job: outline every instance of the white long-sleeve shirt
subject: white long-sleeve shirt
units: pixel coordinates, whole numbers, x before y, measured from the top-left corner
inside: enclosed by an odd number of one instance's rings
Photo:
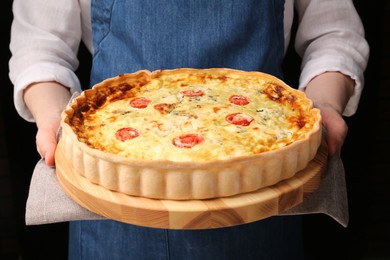
[[[19,115],[27,121],[35,122],[23,99],[23,90],[32,83],[46,81],[56,81],[70,88],[71,92],[81,91],[80,83],[74,72],[79,64],[77,57],[80,41],[84,42],[89,51],[93,54],[90,8],[90,0],[14,0],[13,7],[14,19],[12,24],[10,48],[12,56],[9,62],[10,71],[9,75],[14,87],[14,103]],[[294,7],[297,12],[299,23],[298,30],[295,36],[295,49],[302,59],[299,89],[303,90],[309,81],[316,76],[327,71],[339,71],[355,80],[355,87],[353,95],[350,99],[343,114],[349,116],[354,114],[358,106],[364,83],[364,71],[368,62],[369,48],[364,36],[364,28],[351,0],[285,0],[284,23],[285,49],[288,45],[291,37],[291,30],[294,14]]]

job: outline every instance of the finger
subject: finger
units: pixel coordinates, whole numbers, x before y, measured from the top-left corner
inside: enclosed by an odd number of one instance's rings
[[[48,166],[54,166],[55,164],[55,157],[56,143],[51,143],[47,144],[47,147],[45,155],[45,161]]]
[[[36,146],[36,149],[42,160],[43,159],[44,159],[43,153],[41,152],[38,143]]]
[[[334,113],[327,111],[328,112],[324,112],[323,121],[324,127],[326,128],[327,132],[327,136],[326,138],[328,146],[328,151],[330,156],[332,156],[336,154],[336,153],[340,153],[342,147],[348,131],[348,127],[343,118],[336,113]]]
[[[57,144],[56,133],[53,129],[49,128],[41,128],[40,130],[39,128],[36,137],[36,141],[38,153],[40,154],[41,158],[44,158],[47,165],[50,166],[54,166],[55,162],[55,158],[54,157]]]

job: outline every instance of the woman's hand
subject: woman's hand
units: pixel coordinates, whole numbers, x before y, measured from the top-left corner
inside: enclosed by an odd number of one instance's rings
[[[322,118],[322,123],[326,131],[326,140],[328,147],[328,152],[330,156],[340,152],[343,145],[348,132],[348,127],[341,114],[337,110],[330,106],[326,105],[317,105],[316,107],[320,109]]]
[[[60,121],[58,118],[49,118],[43,122],[41,122],[36,135],[36,140],[37,150],[41,157],[45,159],[46,164],[49,166],[55,166],[55,160],[54,156],[57,145],[57,132],[59,127]]]
[[[69,89],[58,83],[54,82],[41,82],[32,84],[24,91],[24,99],[35,120],[38,130],[37,129],[36,140],[37,150],[41,157],[45,159],[47,166],[55,166],[55,160],[54,156],[57,145],[57,133],[61,118],[61,114],[69,101],[71,95]]]
[[[326,139],[328,147],[328,151],[330,156],[340,152],[348,131],[348,126],[343,118],[342,114],[349,99],[352,96],[355,82],[350,77],[338,72],[325,72],[310,81],[305,90],[306,95],[313,100],[315,107],[319,108],[321,112],[323,125],[327,132]]]

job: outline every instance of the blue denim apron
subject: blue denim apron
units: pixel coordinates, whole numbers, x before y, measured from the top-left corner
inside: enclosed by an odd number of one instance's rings
[[[281,68],[284,51],[283,18],[284,0],[172,0],[168,1],[148,0],[92,0],[91,10],[94,52],[91,76],[91,85],[110,77],[143,69],[151,70],[184,67],[200,68],[219,67],[261,71],[282,77]],[[176,259],[180,260],[199,259],[302,259],[301,228],[299,217],[272,217],[256,222],[232,227],[204,230],[171,230],[142,227],[110,220],[98,221],[76,221],[70,223],[69,259]]]

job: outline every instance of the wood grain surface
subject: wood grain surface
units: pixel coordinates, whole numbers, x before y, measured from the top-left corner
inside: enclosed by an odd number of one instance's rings
[[[57,177],[61,186],[71,199],[86,209],[110,219],[132,224],[149,227],[173,229],[207,229],[231,226],[257,221],[283,212],[297,205],[318,188],[327,164],[327,149],[324,142],[320,147],[316,156],[305,169],[299,172],[293,177],[268,187],[252,192],[229,197],[201,200],[191,200],[181,201],[152,199],[132,196],[109,190],[101,186],[92,183],[84,177],[75,172],[66,161],[59,143],[56,155],[56,165]]]

